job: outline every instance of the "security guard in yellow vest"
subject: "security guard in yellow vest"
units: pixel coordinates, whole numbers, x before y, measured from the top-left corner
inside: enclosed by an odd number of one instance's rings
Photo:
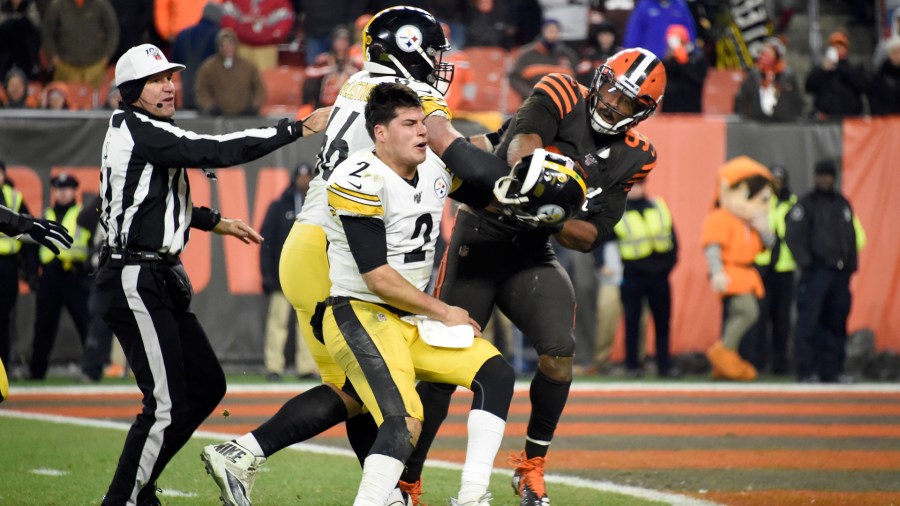
[[[19,263],[22,242],[9,235],[0,232],[0,360],[9,365],[11,348],[10,336],[11,314],[16,305],[18,293]],[[29,213],[21,193],[13,187],[12,182],[7,178],[6,164],[0,160],[0,204],[17,213]]]
[[[776,235],[776,244],[756,256],[755,263],[765,286],[765,297],[759,301],[759,317],[753,329],[746,334],[740,345],[740,355],[759,371],[769,370],[772,374],[783,375],[789,373],[790,365],[787,348],[791,326],[791,309],[794,301],[796,263],[785,241],[786,217],[797,201],[797,196],[790,191],[788,171],[781,165],[774,165],[770,167],[773,177],[775,198],[770,199],[769,222],[770,230]]]
[[[625,317],[626,375],[634,378],[643,376],[643,367],[640,362],[639,343],[641,315],[645,299],[653,316],[655,329],[657,373],[660,378],[680,378],[681,372],[671,364],[669,341],[669,331],[671,312],[671,290],[668,277],[677,260],[677,242],[669,209],[661,198],[646,198],[644,181],[638,181],[633,186],[627,197],[625,214],[614,229],[618,238],[623,267],[621,295]]]
[[[31,379],[45,379],[47,372],[50,354],[56,337],[61,309],[65,305],[73,320],[83,346],[87,334],[89,315],[87,303],[89,294],[89,278],[87,273],[88,247],[91,233],[77,225],[77,218],[82,206],[76,202],[77,179],[66,173],[62,173],[51,179],[54,196],[54,205],[45,210],[44,217],[48,220],[60,223],[73,238],[73,244],[69,249],[56,254],[44,246],[40,247],[39,254],[42,270],[37,293],[34,338],[30,369]]]

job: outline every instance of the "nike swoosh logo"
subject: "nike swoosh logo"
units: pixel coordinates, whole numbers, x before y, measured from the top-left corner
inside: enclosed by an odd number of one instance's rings
[[[355,189],[359,190],[361,189],[361,185],[358,185],[348,181],[348,184],[355,188]]]

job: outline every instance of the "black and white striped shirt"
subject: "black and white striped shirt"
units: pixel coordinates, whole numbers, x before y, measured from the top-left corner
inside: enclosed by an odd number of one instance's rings
[[[275,127],[251,129],[223,135],[202,135],[179,128],[172,121],[153,116],[141,109],[126,105],[112,113],[102,151],[101,193],[102,197],[101,222],[107,236],[106,243],[110,247],[135,251],[150,251],[179,255],[189,241],[189,227],[203,228],[201,216],[193,215],[201,209],[192,207],[187,167],[223,167],[249,162],[299,138],[291,122],[283,120]]]

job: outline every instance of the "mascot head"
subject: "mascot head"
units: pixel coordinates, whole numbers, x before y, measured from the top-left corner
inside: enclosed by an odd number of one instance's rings
[[[762,164],[746,156],[741,156],[730,160],[719,170],[716,206],[723,208],[742,219],[749,221],[755,216],[763,215],[768,212],[768,203],[773,194],[772,189],[773,180],[771,172]]]

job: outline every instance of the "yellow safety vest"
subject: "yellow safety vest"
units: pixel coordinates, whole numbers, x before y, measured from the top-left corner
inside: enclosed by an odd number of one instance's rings
[[[58,258],[62,263],[65,270],[70,270],[74,263],[82,263],[86,261],[88,257],[88,247],[91,233],[83,228],[77,225],[77,218],[82,208],[82,205],[74,205],[68,209],[62,220],[61,224],[73,238],[73,245],[67,250],[62,250],[58,256],[42,245],[39,251],[40,261],[44,264],[50,263],[54,258]],[[51,208],[47,208],[44,215],[45,219],[52,221],[56,221],[55,211]]]
[[[785,240],[786,226],[786,216],[797,201],[796,195],[791,195],[789,199],[785,201],[780,201],[776,198],[770,199],[770,209],[768,214],[770,230],[776,235],[776,239],[780,245],[778,260],[774,266],[774,271],[779,273],[786,272],[790,272],[796,270],[796,263],[792,254],[789,249]],[[755,256],[755,262],[757,265],[764,266],[770,265],[772,250],[768,249]]]
[[[854,212],[853,225],[855,230],[855,234],[857,251],[862,251],[867,243],[867,237],[864,229],[861,223]]]
[[[23,201],[23,197],[21,193],[9,185],[2,185],[2,195],[4,205],[17,213],[20,211]],[[22,246],[21,242],[5,234],[0,233],[0,255],[6,256],[18,254]]]
[[[664,253],[674,250],[674,244],[672,234],[672,219],[669,209],[662,198],[650,199],[651,207],[645,208],[643,212],[636,210],[626,211],[623,217],[615,226],[614,230],[619,240],[620,253],[623,260],[636,260],[648,257],[654,252],[659,253]]]

